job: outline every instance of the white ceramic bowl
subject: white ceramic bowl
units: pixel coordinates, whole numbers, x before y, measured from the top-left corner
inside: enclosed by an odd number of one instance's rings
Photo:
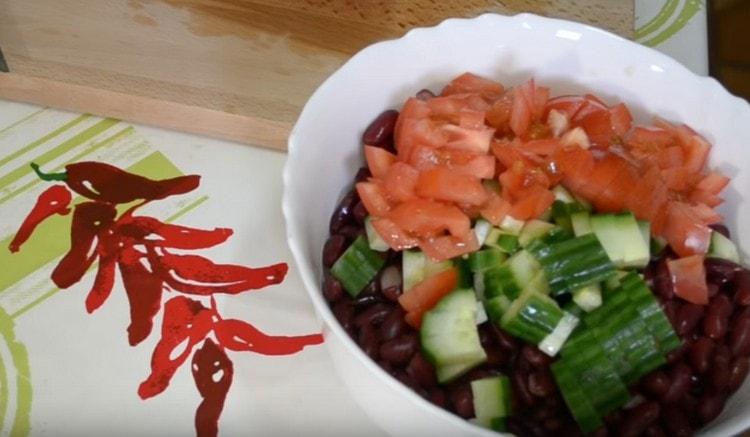
[[[328,223],[331,212],[363,162],[360,139],[364,129],[376,115],[387,108],[399,108],[403,101],[423,87],[439,91],[444,83],[466,70],[514,85],[533,75],[538,82],[552,87],[552,95],[590,91],[611,102],[622,101],[628,104],[637,120],[648,121],[652,114],[691,125],[714,145],[711,163],[734,178],[721,211],[746,255],[750,244],[750,204],[742,199],[750,187],[750,104],[730,94],[713,79],[697,76],[666,55],[587,25],[523,14],[510,17],[488,14],[472,19],[448,19],[436,27],[414,29],[400,39],[382,42],[363,49],[331,76],[311,96],[289,138],[289,156],[285,169],[283,210],[287,223],[288,241],[302,277],[316,309],[325,324],[326,341],[338,371],[366,412],[392,435],[496,435],[480,429],[432,405],[386,374],[358,348],[336,321],[321,294],[321,251],[328,234]],[[734,434],[750,426],[750,384],[745,384],[706,433],[725,435]]]

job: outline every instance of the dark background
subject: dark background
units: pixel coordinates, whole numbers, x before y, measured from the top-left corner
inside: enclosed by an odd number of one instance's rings
[[[750,0],[708,0],[710,74],[723,83],[731,92],[750,100]]]

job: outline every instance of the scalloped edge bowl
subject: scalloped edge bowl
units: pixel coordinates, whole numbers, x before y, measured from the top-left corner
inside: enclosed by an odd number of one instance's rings
[[[750,249],[750,227],[738,228],[738,223],[750,223],[750,205],[742,203],[744,191],[750,190],[750,104],[730,94],[715,80],[698,76],[665,55],[602,30],[582,24],[525,14],[511,16],[487,14],[471,19],[449,19],[434,27],[413,29],[402,38],[373,44],[359,52],[327,79],[310,97],[290,135],[288,159],[284,171],[284,196],[282,205],[287,227],[288,242],[305,286],[323,323],[326,341],[336,368],[361,406],[377,424],[392,435],[493,435],[429,403],[390,376],[369,359],[339,325],[321,294],[321,251],[328,234],[328,221],[332,210],[362,163],[360,135],[373,118],[387,108],[399,108],[405,99],[423,87],[438,91],[447,81],[466,70],[499,80],[508,87],[534,76],[540,84],[552,87],[552,95],[591,91],[611,102],[623,101],[629,105],[637,121],[647,122],[652,115],[689,124],[713,143],[712,164],[734,178],[721,211],[741,248]],[[750,425],[750,385],[746,384],[731,399],[721,415],[704,433],[734,435]]]

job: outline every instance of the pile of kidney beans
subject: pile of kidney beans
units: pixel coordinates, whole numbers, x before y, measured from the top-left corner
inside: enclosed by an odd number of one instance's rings
[[[330,268],[347,247],[360,235],[364,235],[364,220],[368,214],[353,188],[344,195],[331,216],[329,237],[323,249],[324,280],[322,286],[323,293],[337,319],[362,350],[387,372],[427,400],[464,418],[474,417],[470,381],[497,374],[507,374],[512,382],[513,414],[507,421],[508,431],[521,436],[581,435],[557,388],[549,367],[554,360],[531,345],[525,344],[487,321],[479,326],[480,339],[488,357],[486,362],[453,382],[443,385],[437,383],[434,370],[421,351],[418,332],[404,321],[404,313],[397,300],[401,293],[401,254],[393,251],[384,252],[386,264],[376,278],[355,298],[350,297],[335,278],[330,275]],[[742,385],[750,366],[750,271],[732,262],[719,259],[707,259],[705,263],[711,301],[705,306],[692,304],[674,296],[666,262],[674,254],[667,248],[659,257],[652,259],[643,273],[683,343],[681,347],[668,355],[668,363],[629,387],[634,399],[625,407],[614,411],[605,420],[606,426],[596,432],[596,436],[620,435],[625,436],[688,436],[718,416],[728,397]],[[365,131],[363,140],[367,144],[393,149],[392,134],[398,111],[385,111]],[[365,180],[371,175],[365,167],[357,173],[354,183]],[[715,229],[729,237],[726,227],[718,224]]]

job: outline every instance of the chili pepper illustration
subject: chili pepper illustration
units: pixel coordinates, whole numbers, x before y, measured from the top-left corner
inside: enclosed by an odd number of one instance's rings
[[[323,343],[323,338],[320,334],[301,336],[269,336],[265,334],[246,322],[234,319],[226,319],[216,322],[214,329],[217,338],[222,346],[234,351],[250,351],[265,355],[288,355],[301,351],[305,346]]]
[[[200,256],[194,255],[177,255],[165,252],[153,261],[161,272],[166,283],[172,288],[187,294],[208,295],[215,293],[236,294],[253,289],[257,289],[282,282],[289,268],[285,263],[281,263],[261,268],[252,268],[234,265],[220,265]]]
[[[117,232],[120,236],[132,238],[138,241],[145,242],[149,236],[154,236],[159,238],[151,238],[147,240],[161,247],[180,249],[199,249],[213,247],[226,241],[233,233],[232,229],[222,228],[216,228],[212,230],[205,230],[170,224],[165,224],[155,218],[139,216],[135,217],[131,216],[118,220]]]
[[[98,258],[99,264],[93,285],[85,300],[86,310],[91,313],[101,307],[111,294],[119,270],[130,307],[130,323],[127,329],[129,345],[136,346],[151,334],[155,318],[161,310],[165,292],[176,292],[196,296],[195,300],[181,294],[173,297],[164,303],[160,337],[152,353],[150,375],[138,386],[138,394],[143,400],[155,396],[167,389],[175,372],[192,356],[192,375],[202,399],[195,416],[196,431],[200,437],[217,435],[218,423],[233,377],[233,365],[226,351],[251,352],[266,355],[284,355],[297,353],[307,346],[322,343],[321,334],[294,336],[270,336],[242,320],[221,318],[216,306],[214,294],[237,294],[282,282],[289,268],[285,263],[256,268],[235,265],[217,264],[203,256],[171,253],[171,250],[192,250],[209,248],[225,242],[234,233],[230,228],[206,230],[164,223],[155,218],[135,215],[138,209],[148,202],[191,191],[200,183],[200,176],[186,176],[158,181],[129,173],[107,164],[92,162],[68,164],[64,173],[44,174],[35,163],[31,166],[43,180],[64,181],[68,186],[56,185],[43,192],[8,247],[15,254],[30,237],[37,225],[54,214],[69,214],[72,196],[68,188],[90,199],[74,206],[71,230],[71,246],[50,277],[59,288],[67,288],[78,282]],[[141,200],[118,216],[115,205]],[[197,299],[210,299],[210,308]]]
[[[121,204],[127,203],[137,200],[159,200],[174,195],[183,194],[191,191],[198,187],[200,182],[200,176],[196,175],[181,176],[170,179],[157,181],[141,176],[130,173],[108,164],[97,162],[81,162],[66,165],[65,172],[48,174],[41,171],[40,167],[34,163],[30,164],[32,168],[43,181],[64,181],[70,189],[87,198],[108,203]]]
[[[96,258],[96,253],[92,254],[94,243],[99,233],[114,223],[116,211],[112,205],[95,202],[86,202],[75,205],[71,229],[71,247],[58,264],[52,273],[52,280],[58,287],[65,289],[78,282],[93,263]]]
[[[62,215],[66,215],[71,211],[68,207],[72,200],[72,196],[69,190],[65,187],[61,185],[53,185],[47,189],[39,196],[35,205],[18,230],[15,235],[9,246],[9,250],[14,253],[18,251],[23,244],[28,240],[38,225],[45,220],[50,217],[57,214]]]
[[[196,351],[192,359],[192,374],[198,390],[203,399],[196,412],[195,423],[197,435],[203,437],[216,436],[218,432],[218,422],[228,391],[233,379],[233,364],[222,348],[215,343],[208,337],[200,349]]]
[[[178,296],[169,300],[164,307],[164,319],[162,323],[161,337],[154,350],[151,363],[151,373],[145,381],[139,386],[138,393],[142,399],[147,399],[160,393],[167,388],[174,373],[186,360],[194,347],[208,335],[212,327],[212,311],[205,307],[201,303],[183,296]],[[186,340],[189,342],[183,351],[174,359],[170,358],[176,348]]]

